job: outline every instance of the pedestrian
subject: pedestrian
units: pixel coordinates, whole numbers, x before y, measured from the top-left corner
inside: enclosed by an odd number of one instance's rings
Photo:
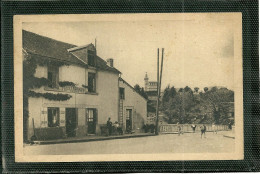
[[[193,133],[195,133],[196,125],[192,124],[191,127],[193,131]]]
[[[217,129],[214,123],[213,122],[212,127],[213,134],[216,133],[217,135]]]
[[[108,135],[110,136],[112,133],[112,125],[111,118],[109,116],[107,123]]]
[[[181,132],[182,134],[181,127],[179,124],[179,123],[177,123],[178,136],[180,136]]]
[[[116,133],[119,134],[119,124],[116,120],[114,124],[114,125]]]
[[[231,131],[232,129],[232,124],[233,123],[229,122],[228,126]]]
[[[201,129],[201,139],[203,134],[204,134],[204,138],[206,138],[205,134],[206,130],[206,126],[204,124],[200,127]]]

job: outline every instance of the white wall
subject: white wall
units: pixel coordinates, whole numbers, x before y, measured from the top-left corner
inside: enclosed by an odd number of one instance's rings
[[[119,91],[118,84],[118,74],[105,71],[98,71],[96,75],[96,93],[90,94],[91,93],[84,94],[64,92],[52,91],[46,91],[43,87],[39,89],[35,89],[34,91],[44,93],[46,92],[51,93],[59,93],[68,94],[73,97],[66,101],[51,101],[44,98],[43,97],[37,98],[30,97],[28,109],[29,109],[29,138],[32,133],[32,118],[34,118],[35,128],[47,127],[49,125],[43,121],[47,121],[47,107],[59,107],[63,112],[67,108],[78,108],[78,117],[79,125],[85,125],[85,108],[97,108],[98,112],[98,124],[105,124],[109,116],[113,122],[118,120]],[[85,80],[85,69],[82,67],[73,66],[66,66],[60,67],[60,81],[69,81],[80,84],[84,84]],[[35,76],[40,77],[47,77],[47,67],[38,66],[36,70]],[[61,120],[65,120],[65,114],[60,114]],[[95,73],[95,70],[91,70],[87,69],[86,72],[90,71]],[[61,125],[65,127],[65,122]]]
[[[86,69],[82,67],[74,65],[69,65],[71,66],[61,66],[59,69],[59,81],[67,81],[72,82],[76,84],[80,87],[82,87],[82,85],[86,85],[85,79],[87,79],[85,75]]]
[[[133,108],[133,125],[135,130],[141,129],[143,125],[144,124],[146,123],[147,115],[147,101],[130,87],[125,83],[123,81],[119,81],[119,87],[121,87],[125,89],[125,98],[123,101],[123,118],[124,126],[125,128],[126,118],[126,109],[130,109]]]

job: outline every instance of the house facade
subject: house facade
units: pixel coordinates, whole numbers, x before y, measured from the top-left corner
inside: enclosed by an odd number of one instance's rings
[[[58,41],[23,30],[23,44],[24,60],[28,59],[37,60],[34,73],[33,78],[39,81],[44,79],[48,80],[48,84],[32,88],[28,92],[27,108],[23,108],[29,112],[24,121],[25,134],[24,139],[29,140],[34,134],[39,140],[56,139],[70,137],[78,137],[90,135],[101,135],[109,116],[112,122],[119,121],[120,89],[119,85],[121,82],[119,78],[121,72],[113,67],[113,59],[109,59],[105,61],[96,54],[96,49],[94,45],[90,44],[83,46],[78,46]],[[142,127],[136,119],[140,117],[146,119],[146,101],[142,100],[139,104],[143,109],[138,108],[135,104],[130,102],[139,101],[140,95],[132,96],[128,92],[127,86],[125,88],[125,99],[126,105],[124,112],[132,112],[132,129]],[[127,119],[129,117],[123,117],[121,121],[125,132]],[[137,100],[130,100],[131,97]],[[25,84],[27,79],[23,79]]]
[[[147,100],[135,91],[135,89],[123,79],[120,76],[119,81],[119,88],[120,94],[119,99],[120,97],[119,103],[119,124],[128,132],[139,132],[143,131],[143,125],[146,123],[147,119],[147,107],[144,107],[144,105],[147,105]]]

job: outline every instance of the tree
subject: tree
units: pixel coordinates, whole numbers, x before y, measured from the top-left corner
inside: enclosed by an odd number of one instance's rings
[[[186,86],[184,89],[184,92],[191,92],[192,94],[192,89],[190,87]]]
[[[200,88],[196,87],[194,89],[195,93],[198,93],[199,89]]]
[[[180,88],[178,92],[183,92],[183,88]]]
[[[208,91],[208,87],[204,87],[204,92],[206,93]]]
[[[174,86],[173,85],[170,89],[169,95],[171,96],[169,97],[174,97],[177,93],[177,92]]]
[[[137,83],[134,87],[135,91],[145,98],[146,99],[148,99],[148,97],[146,93],[145,92],[143,87],[141,88]]]
[[[141,88],[137,83],[134,87],[134,89],[138,92],[142,91],[141,90]]]
[[[200,95],[193,95],[193,91],[187,86],[185,88],[181,88],[177,93],[175,89],[176,88],[168,86],[164,91],[162,102],[160,107],[164,113],[167,117],[168,123],[198,123],[196,124],[203,123],[207,123],[209,124],[214,122],[217,124],[226,124],[229,120],[227,115],[230,111],[230,107],[232,107],[234,100],[234,92],[225,88],[218,89],[217,87],[213,87],[209,91],[207,87],[204,89],[205,93],[201,92],[200,91]],[[232,106],[227,106],[227,102],[230,105]]]
[[[164,106],[165,103],[169,102],[170,96],[171,96],[170,93],[171,92],[170,89],[169,84],[165,89],[163,93],[162,100],[162,105]]]
[[[206,93],[205,92],[202,96],[204,103],[204,105],[206,105],[210,108],[211,108],[213,118],[215,123],[217,124],[221,123],[221,119],[220,121],[221,115],[226,115],[226,111],[227,112],[224,108],[224,103],[230,103],[234,102],[234,93],[233,91],[226,88],[223,88],[219,89],[216,87],[214,87]],[[224,118],[222,118],[222,121],[226,119]],[[221,114],[221,110],[223,111]]]

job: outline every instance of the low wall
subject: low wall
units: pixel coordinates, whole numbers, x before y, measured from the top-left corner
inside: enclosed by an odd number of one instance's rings
[[[169,133],[178,132],[178,128],[177,130],[178,125],[176,124],[168,124],[164,125],[160,125],[159,128],[160,133]],[[193,132],[191,125],[193,124],[180,124],[181,128],[182,126],[182,131],[185,132]],[[228,125],[215,125],[215,129],[218,131],[228,130]],[[206,131],[212,131],[212,125],[210,124],[204,124],[206,126]],[[203,124],[196,124],[195,123],[196,127],[195,131],[198,132],[200,131],[200,128]]]
[[[37,138],[37,140],[49,140],[65,138],[65,127],[55,127],[51,128],[35,128],[35,134]]]

